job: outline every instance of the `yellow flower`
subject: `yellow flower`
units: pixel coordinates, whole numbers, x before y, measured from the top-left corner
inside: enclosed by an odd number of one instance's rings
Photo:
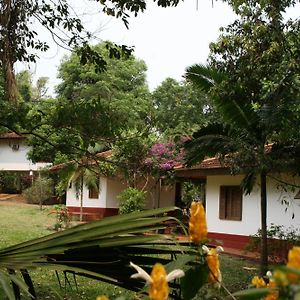
[[[257,288],[261,288],[266,287],[266,283],[263,278],[262,278],[258,276],[254,276],[251,282],[252,284],[253,285]]]
[[[279,291],[278,291],[276,283],[272,280],[271,279],[267,285],[268,288],[270,288],[270,292],[268,294],[264,299],[265,300],[277,300],[279,296]]]
[[[98,300],[109,300],[106,296],[102,295],[100,296],[99,296],[95,299]]]
[[[263,278],[256,276],[254,276],[251,283],[257,288],[269,288],[270,290],[266,297],[264,297],[264,300],[274,300],[278,299],[279,293],[276,282],[273,279],[269,278],[269,282],[267,284],[266,282]],[[267,274],[268,277],[271,277],[273,273],[269,272]]]
[[[222,251],[224,251],[222,247],[220,246],[210,249],[208,247],[204,246],[202,248],[205,253],[207,254],[206,256],[206,260],[210,273],[209,271],[208,282],[211,283],[217,283],[222,281],[222,277],[220,269],[219,256],[218,254]]]
[[[204,208],[201,202],[197,202],[193,201],[191,205],[190,211],[189,228],[189,233],[190,239],[193,243],[198,244],[207,239],[207,226],[205,212]]]
[[[275,270],[274,273],[273,277],[275,281],[277,284],[278,285],[283,286],[287,286],[289,284],[288,280],[287,275],[286,273],[280,270]]]
[[[300,270],[300,247],[294,247],[290,250],[289,251],[288,256],[288,260],[287,267],[289,267],[295,269]],[[288,278],[291,283],[296,283],[300,280],[300,276],[294,273],[288,272],[290,273],[287,273]]]
[[[131,278],[140,278],[144,279],[149,286],[149,295],[150,299],[155,300],[167,300],[169,293],[169,289],[168,282],[174,280],[175,278],[179,278],[184,276],[184,272],[178,269],[174,270],[168,274],[167,274],[163,265],[157,262],[152,269],[151,276],[145,271],[140,267],[130,262],[130,265],[135,268],[138,273],[132,275]]]
[[[160,263],[156,263],[153,268],[151,274],[152,283],[150,284],[149,291],[149,295],[151,299],[156,300],[164,300],[168,298],[169,293],[169,289],[167,279],[167,274],[164,268]]]

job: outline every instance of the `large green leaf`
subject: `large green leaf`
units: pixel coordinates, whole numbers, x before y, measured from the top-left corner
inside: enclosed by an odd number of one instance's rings
[[[249,289],[237,292],[232,295],[238,298],[238,299],[249,300],[260,299],[267,295],[270,291],[270,289],[266,288],[251,288],[253,289]]]
[[[170,236],[152,233],[159,229],[166,228],[165,222],[177,220],[167,214],[177,209],[176,207],[150,210],[106,218],[101,220],[76,226],[67,230],[29,241],[0,250],[0,268],[8,268],[17,271],[26,268],[49,266],[56,270],[62,270],[100,280],[136,291],[144,287],[144,282],[129,278],[135,272],[130,266],[131,261],[150,271],[153,265],[158,261],[166,265],[172,261],[176,255],[180,255],[185,252],[178,242],[170,240]],[[9,278],[3,272],[2,281],[9,295],[10,291],[8,282],[13,279],[16,284],[22,286],[22,283],[13,278]],[[172,288],[180,288],[175,283]],[[144,232],[153,232],[148,235]]]
[[[201,287],[207,282],[208,274],[208,270],[207,266],[203,264],[203,265],[198,263],[192,267],[185,271],[185,275],[181,280],[181,285],[183,294],[183,298],[184,300],[188,300],[193,299]]]

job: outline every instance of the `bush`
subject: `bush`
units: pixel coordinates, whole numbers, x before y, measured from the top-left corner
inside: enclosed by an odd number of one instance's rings
[[[119,214],[127,214],[136,211],[140,211],[144,209],[145,205],[145,192],[143,192],[135,188],[133,188],[129,187],[119,194],[117,198],[118,198],[119,202]]]
[[[17,193],[18,191],[18,180],[17,176],[15,172],[1,171],[0,174],[0,192],[3,193]]]
[[[25,199],[26,199],[28,203],[37,204],[39,204],[42,209],[42,204],[47,200],[52,197],[53,193],[53,180],[49,178],[41,177],[36,179],[33,183],[31,187],[23,191],[23,195]]]
[[[28,188],[31,184],[31,178],[27,172],[20,172],[4,171],[0,171],[0,193],[4,193],[13,194],[19,193],[26,188]]]
[[[54,211],[53,209],[50,213],[55,213],[56,215],[56,222],[53,229],[56,231],[60,231],[64,229],[66,229],[70,227],[71,218],[68,211],[67,207],[64,205],[58,204],[60,205],[54,205],[53,207]]]

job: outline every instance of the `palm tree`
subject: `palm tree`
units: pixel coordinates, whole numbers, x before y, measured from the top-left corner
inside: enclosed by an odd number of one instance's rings
[[[267,233],[267,197],[266,182],[267,176],[270,171],[287,169],[286,168],[291,166],[290,161],[281,159],[284,153],[287,154],[284,147],[274,137],[276,133],[280,132],[282,123],[287,116],[285,112],[286,106],[282,102],[282,98],[274,93],[268,97],[273,101],[267,101],[262,105],[256,105],[251,100],[251,96],[247,95],[244,91],[239,89],[238,85],[232,86],[232,90],[228,93],[229,89],[223,88],[226,83],[227,74],[218,72],[217,70],[210,66],[196,64],[186,69],[186,79],[209,94],[213,108],[216,109],[220,116],[220,121],[217,123],[211,123],[201,129],[193,135],[193,139],[187,143],[186,147],[187,151],[187,163],[191,165],[202,160],[206,156],[217,156],[229,163],[232,172],[244,174],[244,178],[241,185],[245,194],[250,194],[255,182],[259,177],[261,188],[261,262],[261,273],[265,274],[268,264]],[[295,148],[293,146],[294,151],[289,151],[289,159],[293,158]],[[272,142],[272,152],[269,147],[265,147]]]
[[[73,161],[64,166],[60,173],[60,182],[61,186],[65,191],[71,183],[74,185],[76,192],[76,197],[80,199],[80,222],[84,221],[83,220],[83,189],[85,184],[89,188],[93,187],[97,190],[99,187],[99,169],[96,164],[91,165],[88,161],[87,163]]]

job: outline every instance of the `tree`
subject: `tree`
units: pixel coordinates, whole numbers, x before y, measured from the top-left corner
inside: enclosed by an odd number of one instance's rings
[[[156,120],[155,125],[160,133],[169,138],[172,137],[177,138],[195,131],[208,122],[209,119],[213,117],[213,114],[208,105],[208,101],[206,95],[201,91],[185,81],[179,82],[171,78],[168,78],[161,83],[152,94],[152,97],[155,109],[155,118]]]
[[[80,212],[79,221],[82,222],[83,220],[83,190],[84,186],[95,188],[97,191],[99,188],[99,170],[96,164],[92,165],[88,163],[80,162],[76,162],[72,161],[67,164],[60,173],[60,182],[59,184],[63,187],[64,191],[71,185],[74,185],[76,192],[76,197],[80,199]]]
[[[299,134],[295,132],[294,128],[299,129],[299,118],[298,114],[300,89],[299,80],[299,41],[297,37],[299,33],[299,23],[290,21],[284,23],[282,15],[285,9],[294,3],[294,1],[229,1],[240,17],[225,29],[216,43],[211,44],[210,66],[193,65],[187,69],[187,78],[203,89],[209,92],[212,100],[221,117],[220,122],[211,124],[199,130],[188,145],[189,153],[189,162],[194,163],[202,159],[206,155],[218,155],[229,161],[232,168],[232,172],[245,174],[243,185],[244,193],[250,193],[257,177],[260,178],[261,190],[261,273],[265,273],[268,263],[266,225],[267,215],[267,204],[266,181],[268,173],[272,171],[296,170],[295,160],[299,149]],[[272,145],[272,150],[268,151],[267,145]]]
[[[36,22],[48,30],[53,39],[59,46],[72,50],[76,50],[79,55],[82,64],[89,62],[94,63],[96,70],[100,72],[105,70],[107,64],[104,58],[98,53],[93,50],[88,44],[91,37],[90,33],[85,31],[84,27],[79,17],[73,17],[73,10],[67,0],[63,0],[56,2],[49,0],[41,0],[33,2],[29,0],[3,0],[0,5],[0,66],[3,71],[5,98],[16,105],[19,97],[19,93],[14,72],[14,64],[18,61],[32,62],[36,60],[36,51],[46,51],[50,48],[47,43],[39,38],[35,28]],[[146,10],[146,2],[143,0],[137,2],[133,1],[114,0],[110,1],[101,1],[100,1],[103,6],[99,6],[106,14],[122,18],[124,24],[128,27],[129,12],[134,12],[135,16],[140,11]],[[128,55],[133,51],[125,45],[120,46],[111,44],[108,46],[111,57],[119,58],[122,52]],[[180,0],[163,0],[156,3],[164,7],[177,5]]]
[[[138,60],[133,57],[128,58],[124,57],[117,59],[109,58],[109,52],[106,48],[106,44],[95,45],[95,51],[99,52],[107,60],[108,70],[104,73],[97,73],[92,64],[81,65],[79,56],[75,53],[65,60],[60,67],[59,75],[63,82],[57,87],[58,99],[50,99],[34,104],[28,117],[32,121],[27,124],[40,124],[34,131],[35,136],[30,140],[30,144],[34,147],[30,157],[36,160],[45,160],[54,161],[57,153],[67,154],[68,159],[78,159],[85,155],[91,155],[89,148],[97,147],[99,151],[109,149],[112,143],[121,139],[127,130],[141,131],[150,126],[152,116],[152,105],[149,97],[149,93],[145,78],[146,67],[143,61]]]

